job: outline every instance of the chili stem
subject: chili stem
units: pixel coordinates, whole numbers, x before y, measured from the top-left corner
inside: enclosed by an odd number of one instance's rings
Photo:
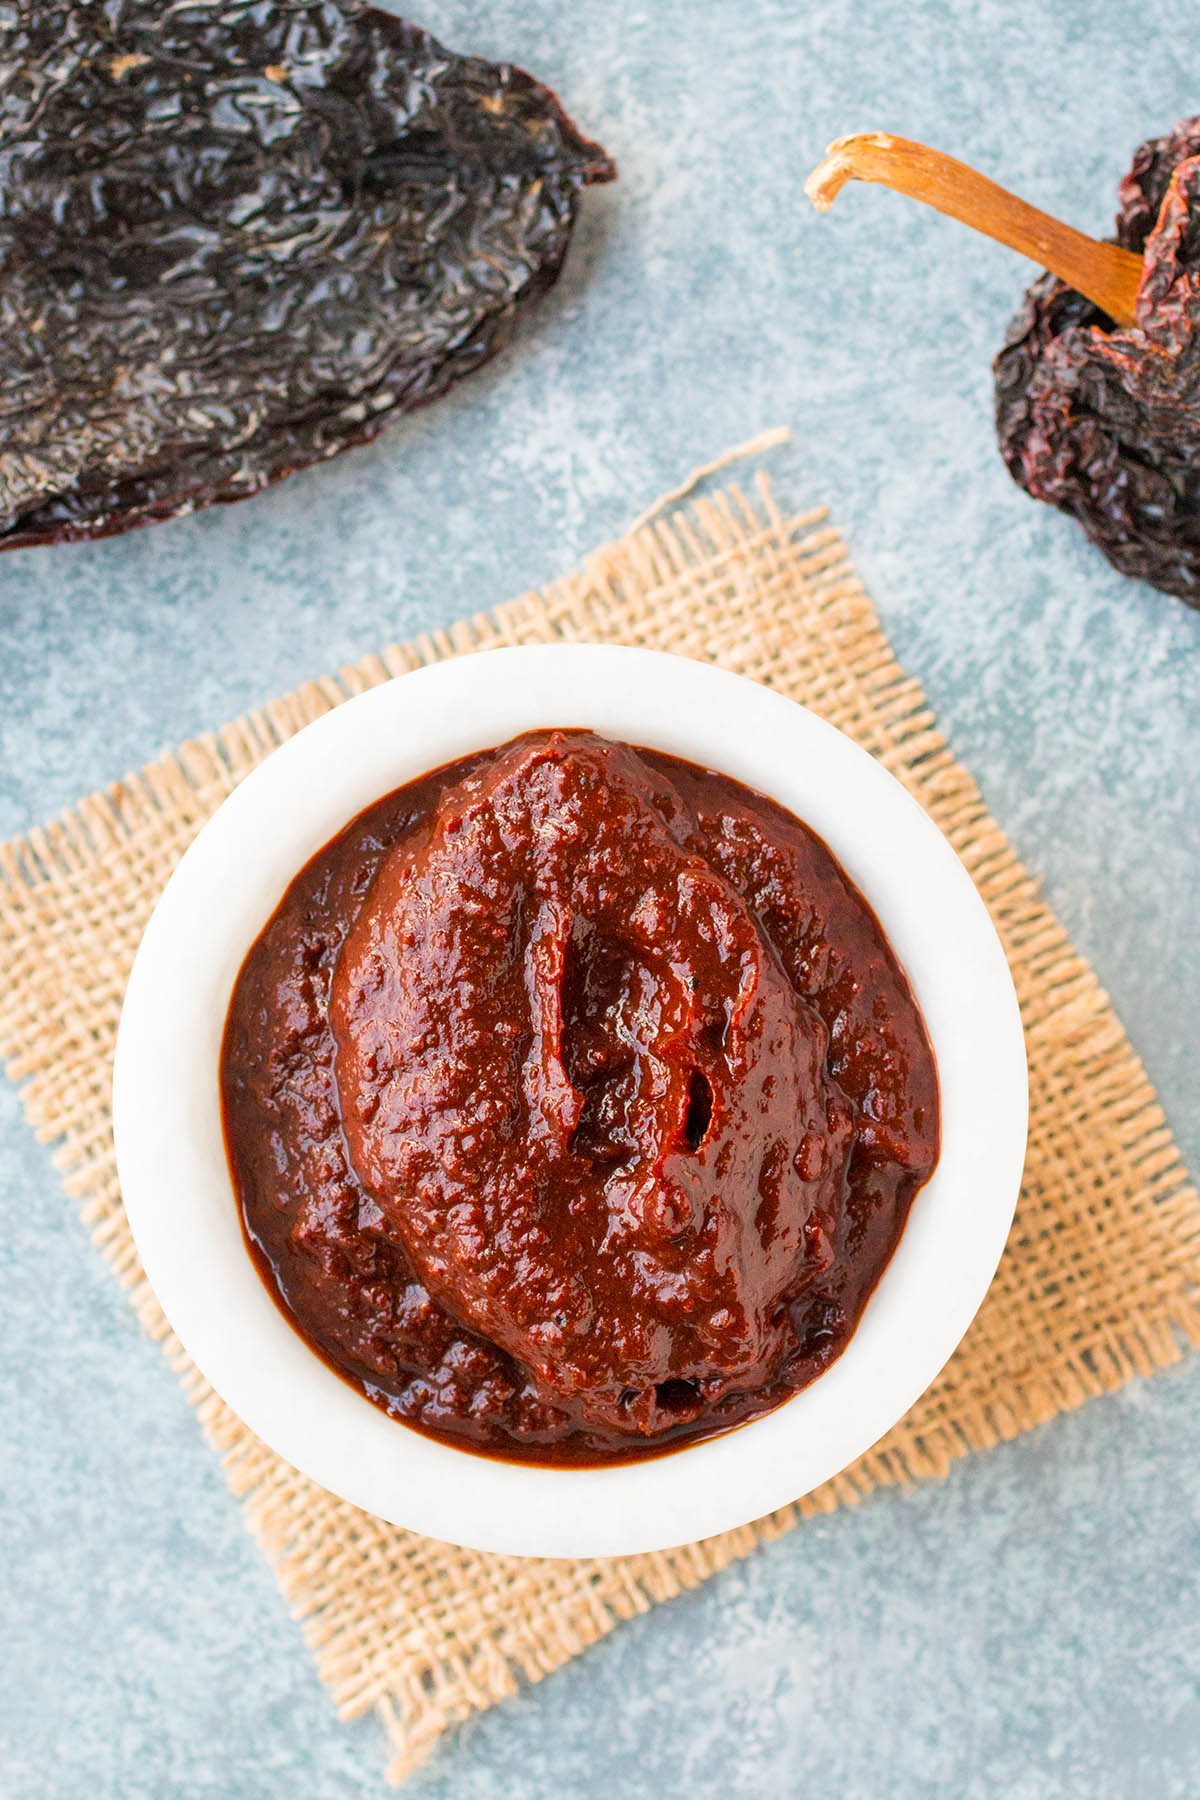
[[[1143,261],[1137,254],[1086,236],[1013,195],[962,162],[913,141],[883,133],[866,133],[837,139],[805,183],[805,192],[819,211],[827,210],[848,179],[879,183],[933,207],[1035,261],[1097,305],[1120,326],[1133,326]]]

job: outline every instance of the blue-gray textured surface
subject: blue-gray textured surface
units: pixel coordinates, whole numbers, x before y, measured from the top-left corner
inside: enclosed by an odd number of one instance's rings
[[[620,183],[590,196],[565,282],[515,350],[440,406],[360,451],[247,503],[101,545],[17,554],[0,560],[0,836],[19,831],[176,740],[385,640],[449,620],[563,571],[696,461],[776,421],[797,434],[771,468],[789,501],[831,500],[900,655],[923,679],[952,740],[1114,995],[1194,1168],[1200,1163],[1197,907],[1200,615],[1114,575],[1068,523],[1018,494],[995,456],[988,365],[1030,270],[1004,252],[882,191],[854,188],[820,221],[802,199],[802,178],[833,134],[883,125],[950,148],[1085,228],[1104,229],[1132,146],[1197,107],[1180,0],[977,0],[897,7],[856,0],[651,0],[566,8],[555,0],[431,1],[422,18],[454,45],[524,61],[620,159]],[[411,1800],[529,1800],[605,1794],[912,1797],[1179,1797],[1200,1792],[1200,1511],[1193,1478],[1200,1371],[1195,1361],[958,1468],[947,1482],[808,1526],[693,1595],[623,1629],[563,1673],[464,1729],[410,1785]],[[145,1341],[2,1087],[4,1600],[0,1788],[7,1796],[338,1800],[382,1791],[383,1743],[374,1722],[340,1726],[169,1370]]]

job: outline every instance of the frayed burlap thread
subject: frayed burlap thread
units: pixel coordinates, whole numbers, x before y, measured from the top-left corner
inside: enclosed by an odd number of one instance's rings
[[[66,1187],[180,1376],[345,1717],[376,1708],[395,1749],[390,1774],[398,1782],[426,1757],[446,1728],[559,1667],[627,1618],[694,1585],[809,1514],[853,1502],[881,1486],[943,1475],[957,1457],[1013,1436],[1129,1379],[1175,1362],[1200,1339],[1200,1208],[1149,1082],[1092,970],[1079,956],[936,727],[919,685],[896,662],[838,535],[821,512],[782,517],[762,477],[753,500],[733,489],[644,528],[594,557],[581,572],[436,636],[370,656],[152,764],[0,851],[0,1049],[38,1135],[53,1142]],[[1031,1133],[1022,1196],[1006,1253],[978,1319],[939,1380],[890,1434],[838,1479],[756,1525],[664,1554],[604,1561],[544,1562],[481,1555],[403,1532],[338,1501],[278,1459],[213,1395],[173,1338],[139,1267],[117,1187],[109,1114],[111,1062],[124,983],[150,909],[182,851],[219,802],[278,742],[351,694],[435,659],[491,646],[584,638],[642,645],[719,663],[803,701],[872,751],[928,809],[970,870],[1002,936],[1021,1001],[1030,1057]]]

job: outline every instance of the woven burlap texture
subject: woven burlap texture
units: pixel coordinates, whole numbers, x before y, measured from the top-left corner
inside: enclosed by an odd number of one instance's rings
[[[376,1707],[395,1748],[390,1776],[398,1781],[426,1757],[445,1728],[554,1670],[626,1618],[697,1583],[810,1513],[858,1500],[878,1486],[943,1475],[957,1456],[989,1446],[1181,1356],[1185,1342],[1200,1344],[1200,1209],[1149,1083],[1110,1004],[937,730],[919,685],[898,667],[838,535],[819,513],[783,518],[761,476],[753,501],[733,489],[642,530],[593,558],[582,572],[440,635],[369,657],[151,765],[0,852],[0,1047],[38,1135],[53,1142],[66,1187],[129,1291],[142,1321],[173,1361],[345,1717]],[[168,875],[196,831],[242,776],[291,733],[347,696],[433,659],[502,644],[579,639],[619,641],[713,661],[772,686],[813,708],[875,754],[927,808],[970,870],[1000,932],[1012,967],[1027,1032],[1031,1090],[1029,1155],[1015,1226],[991,1291],[964,1343],[934,1386],[887,1437],[839,1478],[768,1520],[673,1552],[610,1561],[544,1562],[479,1555],[397,1530],[335,1499],[278,1459],[212,1394],[173,1338],[139,1267],[118,1191],[109,1115],[111,1061],[125,980],[147,917]]]

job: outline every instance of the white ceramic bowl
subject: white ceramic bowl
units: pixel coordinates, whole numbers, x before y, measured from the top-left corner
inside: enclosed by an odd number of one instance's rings
[[[757,683],[681,658],[616,647],[576,645],[486,651],[409,674],[351,700],[290,739],[238,787],[199,834],[166,887],[144,935],[127,991],[115,1060],[114,1125],[123,1196],[145,1271],[177,1335],[216,1391],[273,1449],[330,1490],[387,1519],[428,1535],[487,1550],[547,1557],[645,1552],[720,1532],[786,1504],[841,1470],[895,1424],[935,1377],[969,1325],[991,1280],[1011,1223],[1025,1151],[1027,1091],[1023,1034],[1007,963],[975,886],[930,818],[880,764],[815,715]],[[771,1414],[717,1439],[632,1466],[577,1470],[519,1466],[446,1447],[387,1417],[326,1368],[284,1320],[246,1254],[223,1146],[218,1081],[219,1046],[232,987],[246,953],[300,867],[366,804],[430,769],[538,726],[583,726],[713,767],[771,796],[808,823],[828,844],[875,909],[917,996],[938,1061],[942,1112],[941,1156],[849,1346],[826,1374]]]

